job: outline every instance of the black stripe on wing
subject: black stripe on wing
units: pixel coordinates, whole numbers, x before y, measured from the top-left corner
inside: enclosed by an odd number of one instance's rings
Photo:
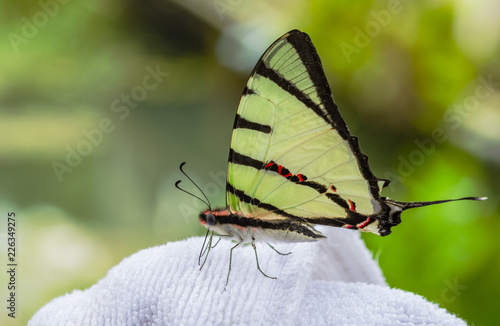
[[[277,164],[272,161],[266,164],[263,162],[252,158],[243,154],[237,152],[231,148],[229,155],[229,162],[235,164],[253,167],[258,170],[264,169],[270,171],[275,172],[294,183],[300,185],[309,187],[315,190],[319,193],[322,194],[327,192],[327,187],[317,182],[307,180],[307,176],[300,174],[293,175],[287,168]]]
[[[234,126],[235,130],[236,128],[249,129],[268,134],[271,133],[272,129],[271,126],[258,123],[247,120],[239,115],[237,113]]]
[[[254,206],[261,208],[274,213],[278,215],[283,216],[289,218],[293,220],[300,221],[304,222],[305,220],[301,217],[288,213],[280,209],[273,205],[266,203],[261,202],[259,199],[250,196],[244,193],[244,191],[237,189],[229,183],[227,183],[226,186],[227,191],[231,193],[243,202],[247,203]]]
[[[328,188],[320,183],[313,181],[309,181],[307,176],[301,173],[293,174],[288,168],[273,161],[268,162],[263,168],[266,170],[278,173],[281,176],[287,179],[296,184],[312,188],[321,194],[326,193]]]
[[[243,165],[252,167],[258,170],[262,169],[263,165],[263,162],[252,158],[243,154],[241,154],[233,150],[233,148],[230,148],[229,157],[229,162],[235,164]]]
[[[269,79],[278,85],[278,86],[301,102],[307,107],[315,112],[319,116],[325,120],[328,124],[332,124],[332,120],[330,118],[322,108],[317,104],[313,102],[309,96],[296,87],[293,83],[286,79],[273,69],[268,67],[264,63],[256,65],[255,73]]]

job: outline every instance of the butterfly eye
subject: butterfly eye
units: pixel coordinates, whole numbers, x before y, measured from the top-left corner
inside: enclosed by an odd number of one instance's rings
[[[210,226],[212,226],[216,224],[215,216],[212,214],[210,213],[206,215],[206,223]]]

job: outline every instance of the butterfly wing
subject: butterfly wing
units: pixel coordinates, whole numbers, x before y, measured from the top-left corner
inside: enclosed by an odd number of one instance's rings
[[[368,166],[368,157],[360,151],[357,137],[351,135],[335,103],[318,55],[308,35],[295,29],[284,35],[270,46],[258,62],[250,76],[239,105],[232,134],[227,181],[227,204],[232,213],[260,219],[283,220],[291,219],[313,224],[322,224],[361,229],[379,234],[389,234],[391,226],[399,222],[386,220],[391,207],[380,197],[380,190],[390,182],[375,177]]]

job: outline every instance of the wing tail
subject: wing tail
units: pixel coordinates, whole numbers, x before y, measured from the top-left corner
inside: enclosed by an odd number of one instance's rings
[[[390,199],[386,197],[384,197],[381,199],[387,203],[390,210],[389,212],[384,212],[384,217],[379,220],[378,227],[379,233],[381,236],[385,236],[391,233],[391,228],[401,223],[401,218],[400,216],[403,211],[408,209],[421,207],[455,201],[468,200],[480,201],[488,199],[486,197],[466,197],[455,199],[433,201],[411,202],[401,202]]]
[[[388,198],[386,198],[386,202],[391,205],[391,204],[398,207],[403,211],[407,209],[415,208],[433,205],[438,204],[455,201],[467,200],[480,201],[485,200],[488,198],[486,197],[463,197],[463,198],[444,200],[433,201],[411,202],[400,202],[392,200]]]

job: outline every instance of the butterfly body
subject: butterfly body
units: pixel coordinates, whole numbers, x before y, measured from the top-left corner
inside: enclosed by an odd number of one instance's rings
[[[273,216],[268,216],[267,220],[258,219],[248,216],[232,213],[227,209],[220,209],[218,210],[206,210],[200,213],[199,220],[201,224],[221,236],[230,238],[236,241],[242,241],[246,243],[254,241],[275,242],[285,242],[314,241],[324,237],[321,233],[314,229],[311,225],[301,222],[289,220],[284,220],[277,215]],[[214,217],[207,218],[210,214]]]

